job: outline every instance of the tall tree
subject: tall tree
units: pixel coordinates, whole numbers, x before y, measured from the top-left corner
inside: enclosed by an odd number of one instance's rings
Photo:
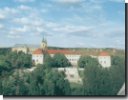
[[[54,62],[54,66],[57,67],[67,67],[71,66],[71,64],[67,58],[66,58],[64,54],[56,53],[58,54],[55,54],[53,58]]]

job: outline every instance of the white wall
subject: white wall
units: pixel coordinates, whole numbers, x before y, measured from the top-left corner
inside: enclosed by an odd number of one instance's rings
[[[103,67],[110,67],[111,65],[111,57],[109,56],[98,56],[98,60],[99,62],[102,66]]]
[[[66,56],[66,57],[72,65],[77,65],[78,60],[79,60],[81,55],[69,54],[64,55]],[[50,54],[52,58],[54,55],[54,54]]]
[[[43,64],[43,54],[33,54],[32,57],[32,59],[35,63],[35,65],[39,64]]]
[[[79,60],[81,55],[76,55],[72,54],[72,55],[67,54],[65,55],[66,57],[72,65],[77,65],[78,61]]]
[[[66,67],[68,68],[58,68],[57,70],[60,72],[64,71],[66,75],[66,79],[70,80],[68,81],[70,82],[77,83],[81,84],[82,82],[81,76],[80,78],[78,71],[78,68],[68,67],[70,68]]]
[[[21,51],[25,53],[28,53],[28,49],[24,47],[23,48],[21,47],[22,48],[18,47],[16,48],[12,48],[12,51],[20,52]]]

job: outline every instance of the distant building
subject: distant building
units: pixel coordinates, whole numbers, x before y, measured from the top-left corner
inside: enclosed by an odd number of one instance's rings
[[[16,46],[15,44],[13,48],[12,46],[12,51],[20,52],[21,51],[25,53],[32,54],[32,52],[39,48],[41,46],[36,45],[32,45],[20,44],[16,44]]]
[[[64,54],[69,61],[73,66],[77,65],[77,63],[81,55],[79,55],[81,54],[75,51],[69,50],[47,50],[47,51],[51,56],[52,57],[56,54],[58,53],[63,54]]]
[[[99,56],[98,55],[98,59],[99,63],[103,66],[101,67],[110,67],[111,65],[111,56],[106,52],[101,52]]]
[[[27,45],[15,45],[12,49],[12,51],[20,52],[21,51],[27,54],[29,51],[29,47],[28,49]]]
[[[42,42],[41,42],[40,46],[26,45],[15,45],[12,49],[12,51],[18,51],[16,52],[23,51],[21,52],[32,54],[32,59],[35,65],[39,64],[43,64],[44,62],[44,55],[46,52],[50,54],[52,58],[55,54],[59,53],[64,54],[69,61],[73,66],[77,66],[78,61],[82,54],[81,54],[78,52],[74,50],[68,50],[64,49],[60,50],[52,49],[53,50],[49,49],[48,48],[46,39],[43,38]],[[111,65],[111,56],[106,52],[101,51],[101,53],[97,56],[93,55],[89,55],[93,58],[99,59],[98,60],[98,62],[102,65],[100,66],[107,68],[105,67],[110,67]]]
[[[47,48],[47,41],[43,38],[42,42],[41,43],[41,47],[40,48],[35,50],[32,54],[32,59],[34,63],[35,61],[35,64],[40,64],[38,63],[43,64],[43,56],[46,52],[51,55],[52,58],[55,54],[59,53],[64,54],[69,61],[72,65],[77,65],[77,63],[81,55],[77,52],[72,50],[53,50],[55,49],[49,50]]]
[[[42,49],[38,49],[36,50],[32,53],[32,60],[35,65],[39,64],[43,64],[44,59],[43,61],[44,57],[44,55]]]

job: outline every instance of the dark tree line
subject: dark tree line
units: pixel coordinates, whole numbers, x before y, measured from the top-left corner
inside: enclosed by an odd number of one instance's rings
[[[14,69],[24,68],[28,68],[32,66],[31,54],[30,56],[30,54],[26,54],[22,52],[10,52],[12,51],[8,52],[5,54],[0,54],[0,75],[3,73],[8,72]]]
[[[64,73],[61,73],[56,70],[51,70],[51,69],[46,67],[42,65],[38,65],[36,71],[35,69],[32,73],[28,73],[20,72],[19,71],[14,74],[10,76],[5,79],[4,78],[2,82],[3,94],[6,95],[61,95],[59,96],[64,95],[70,95],[71,91],[69,82],[67,81],[69,80],[65,80],[65,76]]]
[[[65,74],[56,70],[56,68],[63,67],[71,66],[71,65],[67,59],[63,54],[56,54],[56,55],[52,57],[49,54],[45,55],[44,61],[44,65],[39,65],[35,66],[38,67],[32,72],[25,72],[24,73],[23,68],[28,68],[32,66],[31,55],[27,54],[25,54],[22,52],[16,53],[18,52],[8,52],[4,53],[0,53],[0,94],[9,95],[87,95],[85,96],[91,95],[95,96],[96,95],[117,95],[117,93],[125,81],[125,58],[122,56],[112,56],[112,66],[109,68],[103,68],[98,62],[98,60],[89,56],[83,56],[80,58],[78,63],[79,67],[84,68],[83,80],[83,84],[81,84],[73,86],[72,85],[69,81],[65,79]],[[14,72],[10,73],[9,73],[12,69],[13,71]]]
[[[44,59],[44,64],[47,66],[54,67],[52,68],[66,67],[70,67],[71,65],[71,64],[67,58],[66,58],[64,54],[56,53],[58,54],[55,54],[52,58],[49,54],[45,54]]]
[[[117,95],[118,92],[125,81],[125,59],[124,57],[116,56],[112,56],[112,64],[110,68],[104,68],[99,64],[97,59],[93,58],[92,58],[88,56],[89,57],[81,57],[79,63],[79,67],[80,67],[84,68],[84,72],[83,85],[83,89],[84,95],[94,95],[92,96],[99,95]]]

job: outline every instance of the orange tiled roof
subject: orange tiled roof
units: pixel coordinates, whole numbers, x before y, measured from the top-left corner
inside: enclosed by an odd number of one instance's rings
[[[98,55],[101,56],[109,56],[108,52],[102,52]]]
[[[77,52],[72,50],[56,50],[52,49],[47,51],[50,55],[51,54],[61,53],[64,54],[81,54]]]
[[[37,49],[32,53],[35,54],[43,54],[43,51],[41,49]]]

